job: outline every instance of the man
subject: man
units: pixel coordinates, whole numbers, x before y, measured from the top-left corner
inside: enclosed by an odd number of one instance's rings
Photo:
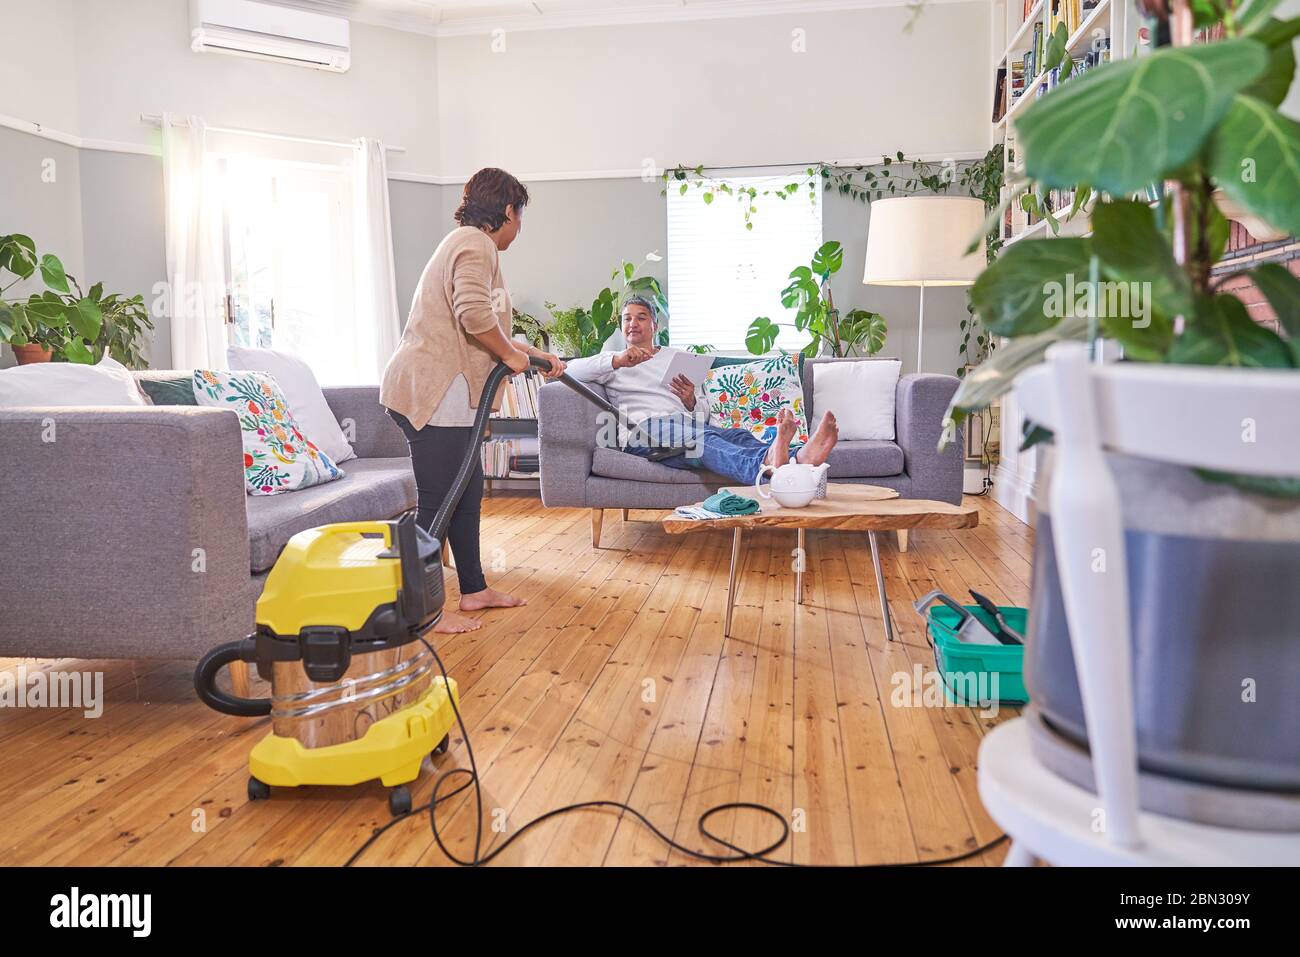
[[[805,445],[791,444],[795,431],[795,418],[788,408],[779,412],[774,440],[766,444],[746,429],[722,429],[708,424],[708,404],[698,385],[679,375],[666,387],[661,384],[676,349],[656,346],[658,316],[655,305],[647,298],[633,295],[624,301],[620,315],[627,348],[621,353],[606,352],[569,362],[566,371],[576,379],[604,385],[611,401],[636,428],[628,436],[624,451],[649,458],[666,449],[687,450],[659,460],[665,465],[679,469],[706,468],[738,483],[753,484],[764,464],[785,465],[793,451],[799,462],[817,466],[825,461],[839,438],[834,414],[827,412]]]

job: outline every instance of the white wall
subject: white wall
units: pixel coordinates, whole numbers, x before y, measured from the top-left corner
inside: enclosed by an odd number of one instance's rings
[[[365,135],[407,148],[390,156],[391,169],[430,172],[438,165],[439,125],[436,112],[437,44],[429,37],[361,24],[351,26],[352,65],[348,73],[338,74],[213,53],[193,53],[189,48],[189,5],[181,0],[40,0],[75,10],[78,61],[66,63],[66,73],[75,74],[80,132],[82,137],[145,144],[157,142],[157,131],[140,123],[139,114],[169,112],[201,115],[209,125],[239,127],[345,140]],[[5,7],[34,5],[31,0],[0,0]]]
[[[77,8],[67,0],[0,0],[0,42],[4,43],[0,56],[0,113],[40,123],[57,130],[72,132],[78,127],[76,34]]]
[[[490,163],[523,173],[639,169],[647,159],[658,165],[783,163],[874,156],[902,149],[913,154],[983,151],[988,141],[988,7],[987,3],[930,4],[909,33],[903,30],[912,13],[901,7],[786,16],[506,33],[500,53],[489,35],[440,38],[438,84],[443,173],[462,176]],[[792,50],[795,30],[804,30],[805,53]]]

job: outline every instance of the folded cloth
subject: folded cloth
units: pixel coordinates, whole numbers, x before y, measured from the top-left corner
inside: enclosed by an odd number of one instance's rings
[[[706,499],[699,506],[705,509],[726,516],[734,516],[754,514],[760,510],[758,502],[754,499],[727,492],[718,492]]]
[[[713,512],[705,509],[699,506],[691,505],[687,506],[679,506],[674,511],[674,515],[679,518],[691,520],[715,520],[722,517],[719,513]]]

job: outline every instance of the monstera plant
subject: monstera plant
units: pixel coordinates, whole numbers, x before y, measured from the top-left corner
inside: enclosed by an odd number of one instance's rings
[[[746,335],[746,345],[751,354],[762,355],[773,349],[782,325],[810,335],[810,340],[802,351],[809,358],[823,352],[838,357],[857,355],[873,355],[883,349],[887,334],[886,320],[878,313],[856,309],[842,315],[835,306],[829,284],[830,277],[842,267],[843,251],[840,242],[831,241],[823,244],[814,254],[809,264],[796,267],[790,274],[791,283],[781,292],[781,305],[796,312],[792,323],[777,323],[767,317],[758,317],[751,324]]]
[[[1210,0],[1194,5],[1198,27],[1221,19],[1224,40],[1160,48],[1146,55],[1106,64],[1059,86],[1031,105],[1017,123],[1025,174],[1006,199],[1036,188],[1086,189],[1097,195],[1089,236],[1024,240],[1011,246],[983,272],[971,290],[971,304],[989,331],[1012,341],[965,377],[948,411],[954,425],[1009,390],[1018,373],[1041,360],[1050,343],[1063,339],[1118,341],[1128,361],[1271,368],[1300,368],[1300,280],[1278,264],[1263,264],[1245,272],[1273,306],[1286,337],[1252,321],[1243,302],[1221,288],[1229,277],[1211,275],[1228,242],[1228,223],[1213,200],[1216,187],[1256,216],[1289,233],[1300,233],[1300,124],[1278,111],[1297,69],[1291,41],[1300,33],[1300,17],[1282,21],[1270,16],[1278,0],[1250,0],[1235,11]],[[1264,482],[1225,477],[1251,488],[1300,495],[1300,482]]]

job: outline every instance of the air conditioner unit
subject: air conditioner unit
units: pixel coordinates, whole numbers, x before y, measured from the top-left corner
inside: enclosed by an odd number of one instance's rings
[[[191,49],[196,52],[217,52],[268,60],[336,72],[346,72],[350,65],[349,22],[344,18],[248,0],[190,0],[191,16]]]

